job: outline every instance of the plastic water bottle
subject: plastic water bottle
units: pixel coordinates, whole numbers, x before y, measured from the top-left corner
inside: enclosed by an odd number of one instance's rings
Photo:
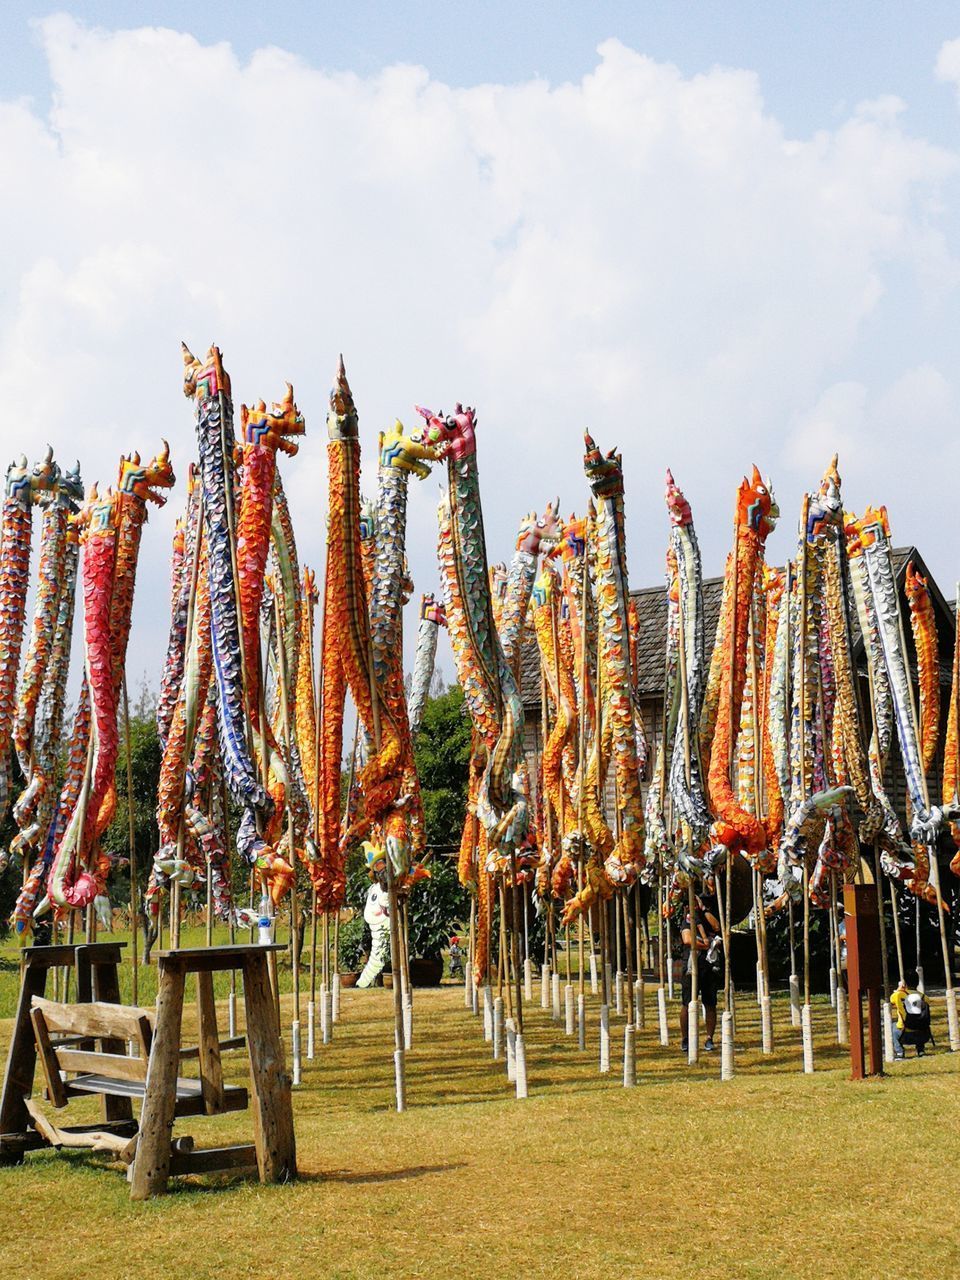
[[[271,945],[273,940],[272,937],[272,923],[269,915],[261,915],[258,924],[258,939],[259,945]]]

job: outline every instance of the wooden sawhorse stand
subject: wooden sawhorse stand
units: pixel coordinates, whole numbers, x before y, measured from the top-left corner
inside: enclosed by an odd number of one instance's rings
[[[173,1125],[177,1109],[182,1020],[186,975],[198,975],[199,1052],[204,1108],[209,1115],[225,1109],[215,1081],[222,1081],[213,984],[213,973],[240,969],[243,979],[256,1163],[261,1182],[285,1182],[297,1176],[290,1078],[287,1074],[268,969],[268,956],[281,946],[237,945],[158,952],[158,994],[156,1020],[146,1080],[137,1149],[130,1176],[132,1199],[139,1200],[164,1192],[170,1173],[193,1171],[189,1168],[171,1169]],[[203,1152],[195,1152],[193,1162],[202,1161]],[[195,1171],[202,1171],[202,1163],[195,1163]]]
[[[0,1099],[0,1165],[21,1164],[26,1151],[47,1146],[46,1140],[34,1129],[26,1104],[32,1094],[37,1057],[31,1014],[33,996],[45,997],[48,972],[63,967],[76,969],[77,1002],[101,1001],[119,1004],[120,997],[118,971],[123,943],[110,943],[42,946],[23,949],[24,972]],[[131,1135],[136,1132],[131,1099],[106,1095],[103,1099],[103,1118],[116,1132]],[[126,1045],[119,1041],[110,1043],[109,1052],[125,1053]]]

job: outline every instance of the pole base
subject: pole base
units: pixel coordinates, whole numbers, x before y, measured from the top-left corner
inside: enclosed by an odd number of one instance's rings
[[[659,986],[657,990],[657,996],[659,1031],[660,1044],[665,1047],[669,1045],[669,1028],[667,1016],[667,994],[663,986]]]
[[[728,1011],[724,1011],[721,1017],[721,1081],[726,1081],[732,1079],[734,1075],[734,1024],[733,1015]]]
[[[636,1086],[636,1032],[633,1024],[627,1023],[624,1029],[623,1083],[623,1088],[631,1088]]]
[[[805,1074],[812,1074],[814,1070],[814,1056],[812,1022],[812,1010],[810,1005],[805,1003],[802,1007],[801,1014],[802,1058],[803,1070]]]

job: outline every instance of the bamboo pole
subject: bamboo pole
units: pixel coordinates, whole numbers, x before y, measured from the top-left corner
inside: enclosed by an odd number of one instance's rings
[[[229,886],[232,901],[234,890],[234,873],[233,846],[230,831],[228,796],[225,776],[222,771],[220,780],[224,843],[227,853]],[[237,981],[235,969],[230,969],[230,984],[228,996],[228,1035],[232,1038],[236,1036]],[[235,911],[231,908],[229,916],[229,943],[232,947],[236,942],[236,924]]]
[[[557,851],[553,821],[552,805],[541,780],[540,791],[542,809],[548,850],[555,855]],[[550,898],[550,884],[547,888],[548,913],[547,928],[545,933],[543,966],[544,970],[541,976],[542,1004],[545,985],[550,981],[550,969],[549,950],[552,921],[552,902]],[[542,736],[544,747],[550,731],[549,712],[545,671],[541,654],[540,675],[541,714]],[[539,752],[540,765],[542,770],[543,750]],[[561,821],[560,838],[562,843],[563,825]],[[553,607],[553,599],[551,594],[551,611]],[[561,783],[561,806],[562,804],[562,781]],[[559,713],[559,695],[558,697],[558,715]]]
[[[584,868],[583,863],[585,844],[583,829],[583,805],[586,788],[587,759],[588,679],[588,635],[587,618],[589,573],[586,546],[584,546],[581,582],[581,651],[580,714],[578,728],[579,764],[578,813],[578,831],[580,840],[578,850],[578,892],[582,893],[584,882]],[[584,913],[580,912],[578,923],[578,1023],[582,1049],[585,1030],[585,962]]]
[[[132,1004],[138,1005],[138,978],[139,974],[138,953],[137,905],[138,901],[135,831],[133,800],[133,780],[129,707],[126,674],[124,671],[122,682],[122,692],[126,755],[128,830],[130,896],[132,984]]]
[[[690,952],[691,997],[688,1009],[688,1062],[694,1065],[699,1059],[699,959],[697,946],[698,932],[696,909],[696,895],[692,875],[688,882],[688,907],[690,918],[691,947]],[[678,649],[685,780],[688,789],[691,782],[691,750],[689,712],[689,695],[686,660],[685,631],[682,606],[678,611]],[[681,839],[689,840],[689,829],[681,822]],[[688,843],[689,854],[693,852]]]
[[[287,798],[287,830],[293,876],[290,893],[290,906],[294,1013],[292,1025],[292,1047],[293,1085],[299,1085],[301,1081],[301,1052],[300,1029],[301,1001],[300,977],[299,916],[299,899],[297,881],[297,862],[293,808],[288,793]],[[291,732],[289,719],[287,661],[280,597],[279,593],[274,593],[277,650],[277,662],[282,713],[281,720],[285,758],[288,763],[291,759]],[[288,768],[288,786],[292,784],[292,770]],[[266,724],[262,723],[262,731],[266,743]]]
[[[396,1102],[398,1113],[406,1110],[405,1073],[405,1046],[406,1040],[402,994],[400,979],[400,953],[398,901],[393,869],[389,852],[385,850],[384,857],[389,909],[391,962],[394,1011]],[[381,729],[378,685],[376,681],[372,641],[368,630],[368,650],[367,654],[369,694],[371,702],[372,736],[375,753],[379,753],[381,742]]]
[[[800,655],[799,674],[799,729],[801,736],[799,751],[801,794],[806,797],[807,791],[806,747],[805,738],[806,706],[807,628],[808,611],[807,590],[807,569],[808,549],[806,532],[809,506],[809,494],[804,494],[801,508],[800,537],[800,562],[798,566],[799,611],[798,626],[798,650]],[[804,1006],[809,1009],[811,996],[809,870],[808,860],[804,852],[803,861],[803,946],[804,968],[803,976]]]

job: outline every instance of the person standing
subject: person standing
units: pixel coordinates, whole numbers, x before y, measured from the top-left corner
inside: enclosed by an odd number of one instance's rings
[[[703,1047],[706,1052],[713,1052],[717,1010],[717,997],[721,982],[721,940],[719,920],[699,896],[696,901],[696,949],[698,957],[698,997],[705,1011],[706,1038]],[[688,1007],[692,998],[692,962],[693,940],[689,910],[685,915],[681,938],[681,957],[682,969],[680,1018],[681,1050],[688,1050]]]
[[[917,991],[918,975],[915,969],[907,973],[891,996],[891,1003],[896,1013],[896,1021],[893,1028],[894,1060],[904,1060],[904,1045],[916,1045],[917,1057],[925,1055],[925,1045],[933,1040],[930,1029],[930,1008],[923,993]]]

